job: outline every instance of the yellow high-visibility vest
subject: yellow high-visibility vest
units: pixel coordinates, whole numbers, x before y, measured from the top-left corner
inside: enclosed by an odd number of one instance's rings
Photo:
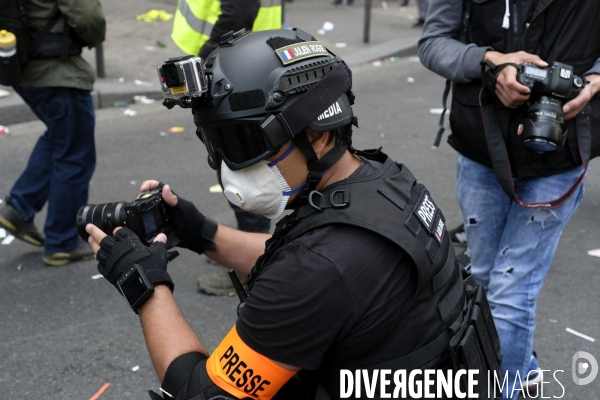
[[[197,55],[204,44],[210,38],[210,34],[221,13],[221,3],[217,0],[180,0],[175,15],[173,28],[171,37],[176,44],[187,54]],[[282,0],[261,0],[261,5],[257,16],[254,22],[252,30],[256,31],[274,29],[281,29],[282,19]]]

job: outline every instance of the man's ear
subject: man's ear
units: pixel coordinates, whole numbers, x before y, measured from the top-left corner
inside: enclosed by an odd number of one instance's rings
[[[314,151],[318,158],[320,158],[324,155],[324,151],[327,147],[327,144],[329,140],[330,131],[321,132],[317,132],[310,128],[306,128],[305,131],[307,137],[312,146]]]

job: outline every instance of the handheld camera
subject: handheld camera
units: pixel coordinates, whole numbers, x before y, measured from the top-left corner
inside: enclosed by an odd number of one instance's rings
[[[528,148],[538,153],[551,152],[564,145],[568,133],[564,129],[564,118],[563,103],[576,97],[585,86],[586,82],[583,78],[574,74],[572,66],[557,62],[553,62],[548,68],[540,68],[533,64],[525,63],[518,66],[517,70],[517,81],[532,90],[531,103],[527,112],[527,118],[522,121],[517,131],[522,140],[522,144]]]
[[[172,221],[167,211],[167,206],[161,197],[162,186],[151,191],[143,193],[139,198],[131,202],[121,202],[100,204],[96,205],[90,204],[82,206],[78,212],[76,220],[77,229],[80,237],[87,242],[89,235],[85,230],[87,223],[92,223],[108,235],[112,235],[115,227],[126,227],[135,233],[145,245],[149,246],[158,233],[168,234],[174,229]]]

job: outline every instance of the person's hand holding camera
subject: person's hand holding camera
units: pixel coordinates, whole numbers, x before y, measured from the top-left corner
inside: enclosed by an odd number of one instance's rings
[[[98,271],[112,284],[116,286],[123,274],[137,264],[143,269],[149,280],[154,286],[164,284],[173,292],[174,284],[167,272],[168,254],[166,248],[166,235],[158,234],[151,246],[146,247],[132,231],[126,228],[116,228],[112,237],[108,235],[92,224],[87,224],[86,229],[90,236],[88,240],[95,254],[98,264]]]
[[[592,98],[597,93],[600,91],[600,74],[590,74],[585,76],[585,78],[589,83],[581,91],[577,96],[568,102],[563,106],[563,110],[565,114],[563,119],[568,120],[574,118],[585,106]]]
[[[179,246],[201,254],[208,249],[214,249],[214,245],[211,240],[216,232],[217,224],[200,213],[193,203],[178,196],[173,193],[169,185],[162,186],[162,196],[165,203],[169,206],[168,211],[171,217],[175,230],[175,235],[170,234],[167,243],[167,247]],[[154,180],[143,181],[140,190],[142,193],[152,190],[162,184]]]
[[[507,108],[515,108],[525,103],[529,98],[531,92],[529,88],[521,84],[517,80],[517,72],[515,68],[509,67],[501,69],[496,81],[495,94]],[[520,64],[527,63],[531,63],[543,68],[549,67],[547,63],[538,56],[521,51],[514,53],[505,54],[494,51],[487,51],[483,57],[496,65],[508,63]]]

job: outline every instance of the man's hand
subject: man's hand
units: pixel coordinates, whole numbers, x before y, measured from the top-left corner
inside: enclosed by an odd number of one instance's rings
[[[166,204],[170,206],[168,210],[173,221],[176,235],[180,243],[174,245],[191,250],[201,255],[206,249],[211,247],[212,243],[208,240],[202,237],[202,232],[206,219],[204,215],[189,201],[179,197],[172,192],[169,185],[164,185],[162,192],[162,197]],[[141,192],[144,192],[155,189],[160,183],[154,180],[149,180],[143,182],[140,188]],[[170,236],[168,239],[169,244],[176,240]]]
[[[496,95],[507,108],[515,108],[525,103],[529,98],[531,92],[529,88],[517,82],[517,72],[515,68],[508,66],[501,70],[497,78],[495,90]],[[485,53],[484,58],[496,65],[508,63],[522,64],[523,63],[531,63],[545,69],[549,65],[536,55],[530,54],[522,51],[514,53],[505,54],[493,51],[489,51]]]
[[[563,119],[568,120],[574,118],[585,106],[591,99],[594,95],[600,91],[600,74],[589,74],[583,78],[590,82],[576,97],[568,102],[563,106],[563,110],[565,114]]]
[[[133,263],[137,263],[146,271],[157,269],[166,271],[167,265],[166,237],[163,233],[158,235],[150,247],[146,247],[134,233],[126,228],[116,228],[114,232],[114,236],[108,236],[98,228],[92,224],[88,224],[85,229],[90,235],[88,241],[92,248],[98,261],[98,271],[111,283],[115,285],[123,272],[130,268]]]

